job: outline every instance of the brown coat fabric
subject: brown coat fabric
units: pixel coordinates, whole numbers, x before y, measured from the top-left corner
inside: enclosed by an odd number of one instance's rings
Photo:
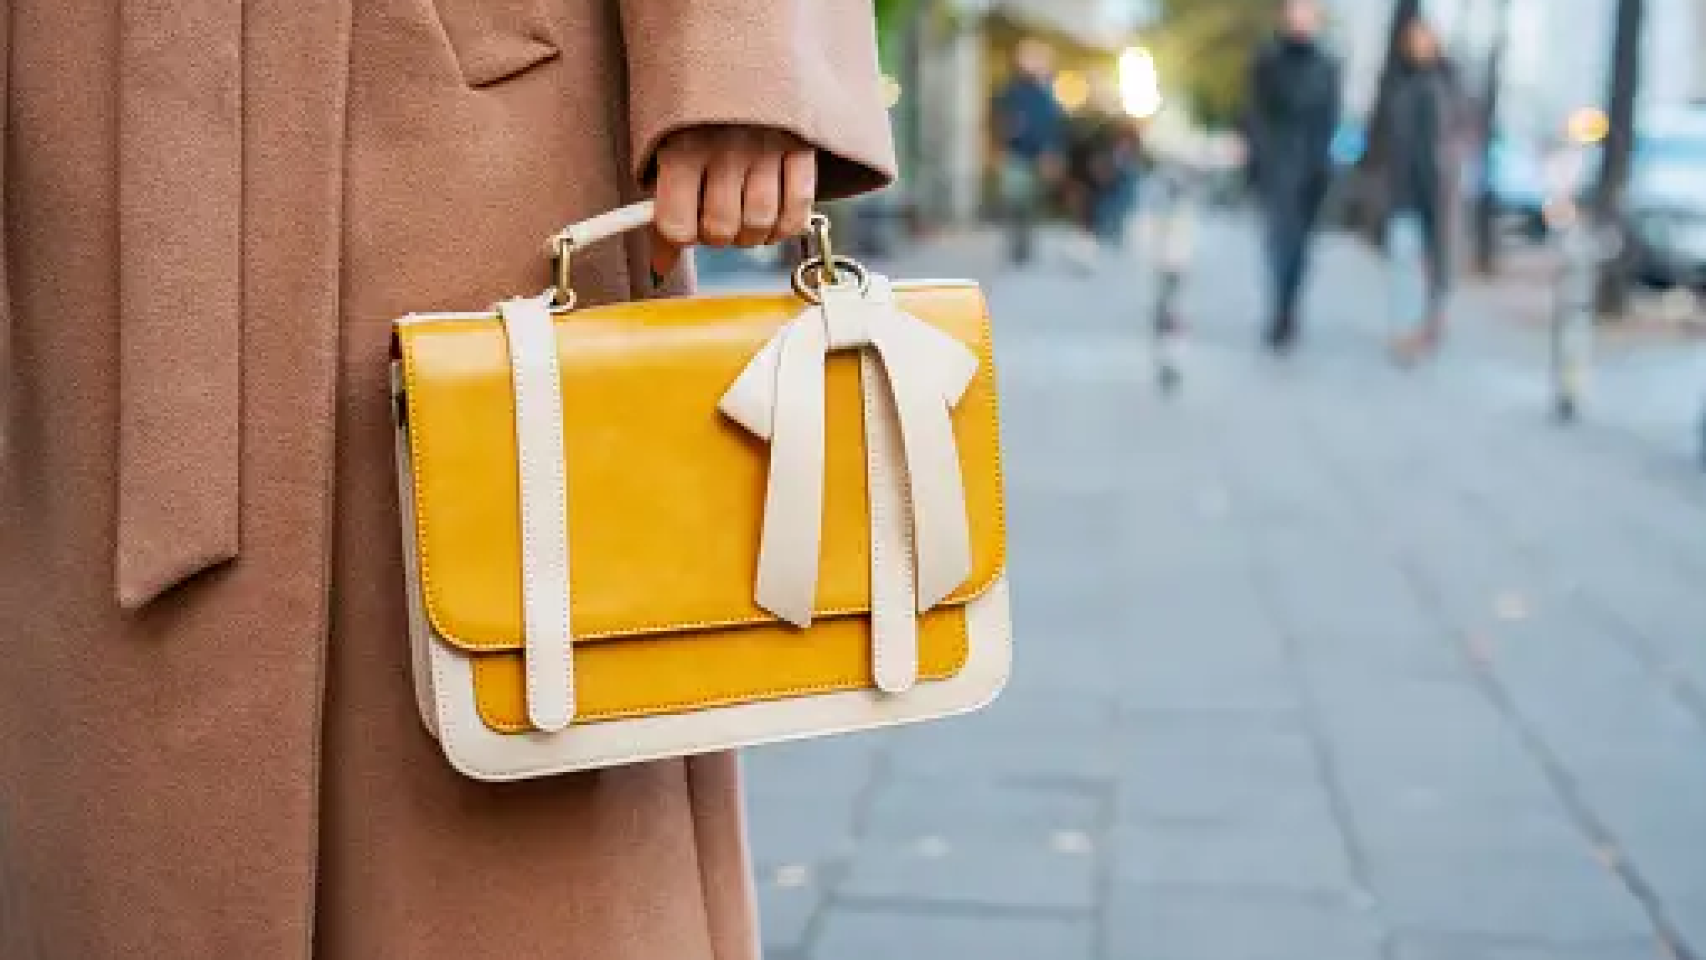
[[[680,126],[729,121],[785,127],[821,147],[823,193],[841,195],[881,184],[892,164],[878,97],[869,3],[846,0],[8,0],[0,5],[4,257],[0,259],[0,910],[0,960],[738,959],[756,951],[735,759],[715,756],[499,788],[452,774],[414,714],[409,683],[384,376],[389,320],[409,310],[470,309],[546,285],[541,239],[563,223],[631,200],[658,140]],[[644,293],[643,239],[590,254],[576,269],[584,301]]]

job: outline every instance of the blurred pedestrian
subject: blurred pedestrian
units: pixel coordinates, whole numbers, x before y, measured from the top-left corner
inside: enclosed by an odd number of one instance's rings
[[[391,319],[416,309],[485,309],[500,296],[533,294],[550,281],[542,240],[566,224],[655,193],[656,228],[576,255],[578,297],[592,304],[687,291],[693,271],[676,263],[691,244],[752,245],[802,230],[813,202],[878,188],[894,175],[869,0],[155,0],[123,3],[8,0],[0,4],[0,161],[0,958],[7,960],[502,960],[736,960],[760,953],[736,758],[718,753],[514,784],[479,783],[454,772],[424,725],[413,687],[392,458]]]
[[[1040,41],[1028,38],[1017,47],[1013,75],[996,95],[992,108],[993,125],[1000,151],[998,178],[1003,217],[1008,227],[1010,259],[1017,264],[1027,263],[1034,255],[1034,233],[1048,189],[1058,181],[1063,168],[1067,132],[1064,112],[1055,96],[1052,85],[1052,50]]]
[[[1318,38],[1322,13],[1316,0],[1284,0],[1280,33],[1257,53],[1251,71],[1245,128],[1248,172],[1264,217],[1264,238],[1271,285],[1271,309],[1267,329],[1267,342],[1276,352],[1290,348],[1298,332],[1297,305],[1306,273],[1311,237],[1333,175],[1330,147],[1340,117],[1340,66],[1320,46]]]
[[[1403,26],[1388,107],[1376,131],[1381,168],[1376,173],[1384,203],[1385,243],[1391,277],[1393,319],[1406,329],[1391,345],[1396,359],[1413,361],[1435,350],[1443,333],[1445,308],[1451,273],[1449,242],[1453,217],[1458,207],[1459,169],[1464,153],[1467,111],[1451,66],[1442,55],[1437,33],[1426,19],[1417,15]]]

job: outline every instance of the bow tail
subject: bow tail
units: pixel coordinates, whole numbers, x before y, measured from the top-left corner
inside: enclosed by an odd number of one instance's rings
[[[929,353],[893,348],[893,344],[880,339],[877,345],[887,368],[891,395],[896,408],[901,458],[905,466],[916,566],[916,611],[922,613],[941,603],[971,575],[972,565],[969,524],[965,506],[963,476],[950,414],[952,402],[959,398],[951,383],[944,382],[934,373],[942,368]]]
[[[799,627],[809,626],[813,617],[819,565],[824,464],[825,357],[827,344],[821,323],[803,322],[786,327],[775,366],[775,384],[771,394],[770,457],[755,597],[758,604],[776,616]]]

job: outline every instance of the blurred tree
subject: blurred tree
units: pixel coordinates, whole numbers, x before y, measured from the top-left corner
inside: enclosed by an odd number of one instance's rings
[[[1609,130],[1603,146],[1603,156],[1594,198],[1595,223],[1602,228],[1614,228],[1621,233],[1624,198],[1629,177],[1635,136],[1635,112],[1640,81],[1640,54],[1645,6],[1643,0],[1617,0],[1609,99]],[[1622,255],[1608,258],[1601,275],[1598,290],[1598,309],[1601,316],[1619,316],[1626,305],[1628,289],[1627,259]]]
[[[1235,123],[1243,108],[1246,95],[1248,65],[1254,52],[1270,34],[1274,25],[1275,3],[1271,0],[1161,0],[1159,21],[1148,41],[1165,85],[1180,92],[1199,120],[1211,126]]]
[[[908,27],[912,22],[914,7],[930,0],[874,0],[879,50],[884,66],[890,65],[902,45]]]

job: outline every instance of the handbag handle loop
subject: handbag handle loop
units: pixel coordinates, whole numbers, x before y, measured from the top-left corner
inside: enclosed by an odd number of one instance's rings
[[[554,286],[547,292],[550,305],[556,313],[571,310],[575,302],[571,269],[572,255],[576,250],[652,224],[655,218],[655,201],[648,198],[566,226],[549,238],[546,248],[554,263]],[[869,287],[869,276],[863,265],[850,258],[835,254],[831,243],[829,217],[814,212],[808,221],[815,253],[797,266],[792,277],[792,286],[802,298],[815,303],[819,298],[816,290],[827,284],[832,286],[844,282],[839,275],[844,271],[855,281],[862,292]]]

